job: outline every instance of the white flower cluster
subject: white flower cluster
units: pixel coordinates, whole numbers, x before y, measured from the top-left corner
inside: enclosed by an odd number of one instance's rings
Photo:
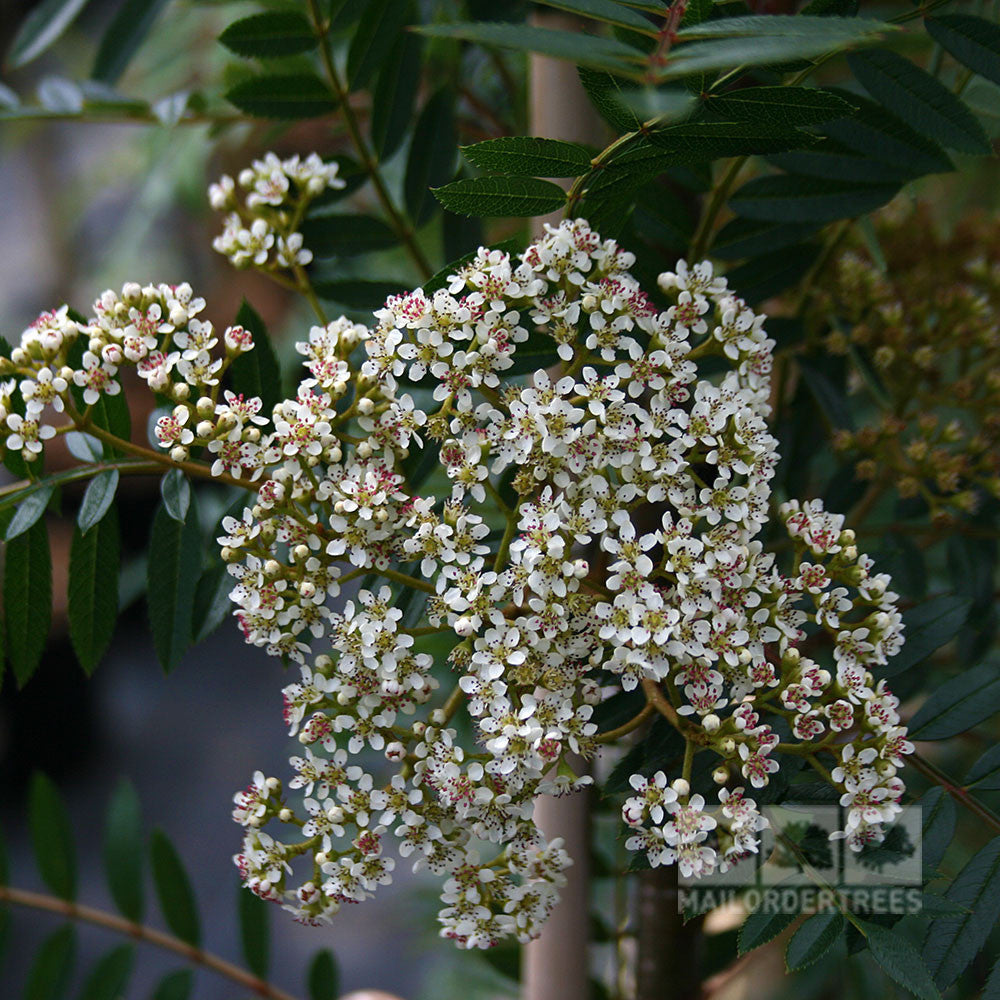
[[[224,230],[213,242],[213,247],[238,268],[255,267],[266,270],[292,269],[311,263],[312,252],[303,246],[303,235],[297,231],[308,205],[326,190],[345,188],[345,182],[338,177],[339,166],[336,162],[326,163],[315,153],[303,159],[296,155],[283,161],[275,153],[267,153],[263,159],[254,161],[251,167],[241,171],[237,181],[225,174],[209,188],[211,207],[225,213]]]
[[[222,555],[235,579],[235,612],[248,641],[299,663],[300,678],[284,690],[286,724],[304,747],[290,762],[303,805],[291,804],[278,779],[259,774],[237,798],[234,818],[248,829],[237,862],[247,886],[308,922],[327,922],[343,903],[362,900],[392,878],[391,836],[400,856],[443,877],[441,932],[467,948],[535,937],[555,904],[569,860],[559,841],[547,842],[532,820],[535,799],[585,785],[569,768],[569,755],[592,756],[604,741],[593,716],[597,702],[640,686],[694,749],[718,756],[719,808],[710,816],[688,778],[636,777],[622,815],[651,864],[678,863],[685,874],[705,874],[754,853],[763,821],[746,789],[765,786],[785,753],[836,755],[832,777],[850,810],[845,835],[853,848],[878,839],[904,791],[895,770],[909,750],[892,695],[870,673],[902,644],[895,597],[836,517],[815,502],[781,508],[793,552],[787,574],[763,545],[777,445],[766,426],[771,350],[762,322],[705,263],[660,276],[661,301],[646,296],[629,272],[633,257],[578,220],[553,227],[518,258],[484,249],[438,290],[391,297],[370,331],[343,318],[315,328],[299,347],[308,371],[295,396],[262,415],[259,401],[219,393],[218,379],[235,352],[252,346],[245,330],[226,331],[224,358],[211,360],[216,339],[189,293],[137,290],[107,296],[88,332],[95,365],[122,364],[132,312],[158,320],[138,367],[157,356],[158,388],[177,403],[156,427],[159,441],[177,461],[203,446],[217,457],[211,470],[252,490],[252,504],[223,523]],[[410,485],[416,452],[436,450],[448,495],[423,495]],[[515,376],[518,345],[556,348],[561,370]],[[801,652],[806,628],[833,641],[830,670]],[[51,355],[25,348],[17,369],[40,388]],[[457,675],[451,692],[436,698],[444,675],[424,643],[433,637]],[[352,579],[373,577],[342,606],[332,600]],[[391,774],[379,778],[369,761],[372,750],[384,756]],[[473,739],[463,745],[458,712],[467,714]],[[282,838],[261,828],[274,820],[290,831]],[[719,375],[698,374],[706,355]]]

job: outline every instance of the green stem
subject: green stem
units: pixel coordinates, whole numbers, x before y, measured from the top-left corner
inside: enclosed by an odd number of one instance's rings
[[[413,228],[396,205],[384,182],[377,160],[361,133],[356,116],[350,104],[347,87],[341,80],[332,59],[328,34],[317,0],[309,0],[309,9],[320,45],[320,54],[329,83],[341,107],[343,117],[356,152],[362,165],[372,184],[391,225],[424,279],[430,277],[434,271],[418,243]]]

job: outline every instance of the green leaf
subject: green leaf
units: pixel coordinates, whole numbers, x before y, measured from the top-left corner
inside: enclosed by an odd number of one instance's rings
[[[834,909],[814,914],[806,919],[798,928],[788,942],[785,954],[786,969],[790,972],[803,969],[813,964],[822,957],[840,936],[844,927],[844,917],[840,910]]]
[[[92,674],[111,642],[118,613],[118,583],[120,564],[120,541],[118,513],[114,506],[110,506],[96,526],[85,533],[78,524],[74,531],[70,555],[68,593],[68,614],[70,638],[78,660],[88,675]]]
[[[769,163],[792,174],[798,174],[835,180],[871,184],[901,184],[920,175],[921,171],[915,171],[909,161],[891,163],[871,156],[861,155],[839,141],[826,138],[820,146],[802,151],[797,150],[766,156]]]
[[[195,947],[200,946],[200,925],[194,896],[188,876],[174,847],[162,830],[155,828],[150,839],[150,857],[154,883],[161,910],[168,926],[175,935]]]
[[[316,954],[309,969],[307,982],[308,986],[309,1000],[335,1000],[339,992],[339,973],[335,957],[331,951],[324,949]]]
[[[939,918],[929,925],[923,947],[923,955],[938,987],[943,990],[951,986],[981,949],[1000,918],[1000,837],[996,837],[973,856],[945,892],[946,898],[966,908],[969,912]]]
[[[658,79],[678,78],[701,72],[725,71],[737,66],[757,66],[811,58],[847,48],[874,42],[897,29],[887,23],[861,18],[828,18],[804,16],[760,15],[709,20],[677,31],[678,44],[670,52],[666,62],[657,72]]]
[[[482,169],[497,173],[545,177],[576,177],[588,172],[591,166],[591,155],[583,146],[553,139],[523,136],[487,140],[461,148],[463,155],[474,165]]]
[[[921,841],[923,866],[932,870],[937,868],[954,836],[957,822],[957,812],[955,803],[951,796],[941,787],[933,787],[920,798],[919,803],[922,810],[922,828]]]
[[[188,1000],[193,989],[194,975],[192,969],[182,969],[169,974],[162,979],[154,992],[152,1000]]]
[[[38,868],[43,880],[53,893],[63,899],[74,900],[76,893],[76,864],[74,852],[74,833],[67,810],[60,794],[53,782],[41,772],[35,771],[31,778],[28,801],[28,817],[33,847]]]
[[[30,11],[21,24],[6,56],[6,63],[9,68],[13,69],[21,66],[36,58],[49,48],[64,32],[86,6],[87,0],[44,0]]]
[[[436,205],[430,190],[448,182],[454,175],[457,143],[454,116],[454,93],[447,86],[433,94],[421,111],[414,128],[414,138],[410,146],[404,180],[404,197],[408,213],[419,227],[433,215]]]
[[[23,687],[37,668],[46,645],[51,617],[51,577],[52,571],[47,528],[41,519],[28,531],[5,545],[4,574],[4,610],[7,654],[19,686]]]
[[[948,899],[944,896],[926,891],[920,891],[920,913],[923,917],[938,918],[936,917],[961,915],[970,912],[968,908]]]
[[[855,107],[842,97],[829,91],[805,87],[763,86],[739,89],[717,96],[710,94],[702,101],[701,110],[708,120],[715,120],[752,123],[758,126],[763,134],[774,134],[777,130],[789,131],[851,116]]]
[[[314,290],[321,299],[339,304],[349,309],[372,311],[381,307],[389,296],[403,293],[408,289],[402,283],[359,279],[348,279],[331,281],[317,281],[313,283]]]
[[[855,93],[831,87],[831,92],[842,96],[857,108],[849,118],[835,120],[818,127],[819,132],[837,142],[841,148],[846,148],[868,159],[903,172],[905,177],[917,177],[928,173],[947,172],[954,169],[953,163],[937,143],[918,132],[877,103]]]
[[[907,59],[891,51],[878,49],[853,53],[847,59],[855,76],[873,98],[916,130],[948,147],[969,153],[989,154],[992,148],[982,127],[964,103],[937,79]]]
[[[43,943],[31,967],[24,995],[24,1000],[63,1000],[75,957],[76,945],[76,937],[75,928],[67,924],[54,931]]]
[[[537,0],[541,5],[558,9],[593,20],[646,34],[654,34],[655,26],[638,12],[623,4],[607,0]],[[665,14],[666,8],[660,8],[656,13]]]
[[[13,517],[7,527],[5,534],[5,540],[9,542],[22,535],[39,522],[47,507],[53,492],[53,486],[42,486],[31,493],[19,504]]]
[[[624,89],[620,91],[620,101],[645,122],[649,121],[663,124],[678,120],[690,114],[695,104],[694,95],[684,87],[667,88],[649,87]]]
[[[335,214],[325,213],[311,215],[304,220],[300,227],[305,245],[319,258],[335,256],[355,256],[393,247],[399,240],[393,230],[382,220],[368,216],[352,214]]]
[[[727,260],[758,256],[765,253],[778,251],[797,244],[816,233],[820,227],[813,223],[774,223],[737,217],[733,219],[720,230],[712,244],[712,256]]]
[[[578,70],[579,79],[591,102],[606,122],[620,134],[634,132],[642,128],[643,122],[631,105],[629,96],[631,92],[622,87],[622,83],[612,75],[580,66]]]
[[[880,676],[888,677],[897,675],[918,665],[957,635],[965,623],[972,605],[971,599],[960,595],[948,594],[937,596],[903,612],[904,634],[905,641],[901,650],[879,669]]]
[[[568,60],[579,66],[617,73],[640,72],[635,64],[644,61],[644,53],[614,39],[568,31],[551,30],[521,23],[471,22],[465,23],[425,25],[415,29],[427,36],[459,39],[483,45],[511,49],[523,52],[536,52],[558,59]]]
[[[380,160],[385,161],[399,148],[413,119],[413,111],[420,84],[423,41],[418,35],[408,32],[398,38],[379,72],[372,97],[371,114],[371,133],[373,145]]]
[[[224,93],[227,100],[248,115],[268,119],[305,119],[325,115],[334,111],[338,105],[336,97],[319,77],[309,73],[292,74],[261,74],[240,82]]]
[[[217,40],[236,55],[253,58],[271,58],[287,56],[309,51],[316,47],[318,39],[309,20],[300,12],[292,10],[277,10],[264,12],[232,22],[221,34]]]
[[[810,177],[786,175],[758,177],[744,184],[730,199],[729,204],[733,211],[751,218],[787,222],[825,222],[862,215],[888,202],[898,190],[897,185],[863,185],[845,182],[827,182]]]
[[[1000,959],[999,957],[993,966],[981,995],[980,1000],[1000,1000]]]
[[[566,197],[565,192],[552,182],[534,178],[489,176],[459,180],[434,190],[435,197],[450,211],[463,215],[501,217],[532,217],[546,214],[564,207]]]
[[[368,0],[351,40],[347,63],[347,76],[350,90],[355,91],[364,88],[383,65],[405,26],[417,20],[417,12],[414,4],[403,0]]]
[[[161,480],[160,489],[163,505],[169,516],[176,521],[183,523],[187,516],[191,499],[191,491],[189,482],[181,469],[172,469],[165,474]]]
[[[119,7],[101,39],[91,76],[95,79],[110,84],[115,84],[123,75],[135,53],[149,34],[158,16],[170,0],[126,0]]]
[[[175,521],[161,504],[154,517],[149,550],[147,604],[156,653],[166,673],[176,666],[191,641],[194,599],[201,562],[201,538],[194,503],[184,523]]]
[[[939,1000],[940,996],[921,954],[908,940],[895,930],[870,921],[860,921],[870,952],[884,972],[894,981],[922,1000]]]
[[[199,580],[196,592],[193,625],[194,641],[197,645],[215,631],[227,617],[232,606],[229,596],[233,586],[233,581],[225,565],[220,563],[205,571]]]
[[[773,939],[792,923],[797,914],[781,911],[772,912],[763,908],[758,908],[750,913],[740,927],[738,939],[738,954],[743,955]]]
[[[117,469],[109,469],[99,473],[91,479],[84,494],[77,517],[77,524],[81,533],[86,534],[91,528],[102,520],[112,504],[119,484],[120,474]]]
[[[262,402],[261,414],[270,418],[274,406],[283,399],[280,367],[274,348],[263,320],[248,302],[244,299],[235,319],[234,323],[250,331],[254,339],[254,350],[239,355],[232,364],[229,371],[233,391],[248,397],[258,396]]]
[[[124,944],[107,953],[98,960],[83,986],[80,1000],[121,1000],[131,973],[134,957],[134,949],[132,945]]]
[[[1000,710],[1000,671],[996,663],[985,663],[950,680],[931,694],[910,722],[909,738],[923,741],[946,739],[970,729]]]
[[[238,907],[242,952],[248,966],[260,979],[267,979],[269,965],[269,920],[270,904],[242,886],[238,886]]]
[[[104,446],[99,440],[91,435],[76,431],[72,431],[63,436],[67,447],[71,454],[82,462],[91,463],[100,462],[104,456]]]
[[[668,154],[663,166],[706,162],[714,159],[771,153],[814,144],[819,141],[817,137],[796,129],[786,129],[780,126],[772,128],[765,123],[756,122],[700,120],[671,126],[651,133],[650,141]]]
[[[137,923],[141,921],[144,910],[143,875],[143,852],[140,802],[134,788],[128,780],[123,778],[116,787],[107,809],[103,850],[103,861],[111,897],[121,913],[130,920]]]
[[[927,31],[936,42],[960,63],[992,82],[1000,84],[1000,26],[983,18],[966,14],[944,14],[925,18],[924,24]]]
[[[1000,745],[996,745],[987,750],[972,766],[965,778],[965,787],[970,788],[976,788],[980,790],[1000,790]]]

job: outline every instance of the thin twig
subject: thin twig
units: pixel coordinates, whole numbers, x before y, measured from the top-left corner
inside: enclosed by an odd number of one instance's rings
[[[914,753],[908,757],[908,763],[946,791],[958,802],[978,817],[996,832],[1000,833],[1000,817],[968,792],[968,790],[952,780],[948,775],[935,765],[918,754]]]
[[[276,1000],[298,1000],[294,996],[228,961],[171,935],[145,925],[130,921],[113,913],[45,894],[0,885],[0,901],[56,914],[68,919],[86,922],[153,945],[181,956],[188,961],[216,972],[260,996]]]

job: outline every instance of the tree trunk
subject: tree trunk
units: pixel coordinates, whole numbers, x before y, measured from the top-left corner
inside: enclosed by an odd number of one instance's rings
[[[579,793],[561,798],[541,797],[536,801],[534,817],[546,838],[562,837],[574,864],[567,872],[568,880],[558,904],[540,937],[524,948],[522,975],[524,1000],[586,1000],[589,994],[588,944],[590,936],[589,903],[589,794]],[[530,129],[532,135],[603,146],[606,139],[604,126],[589,102],[572,63],[531,54],[529,72]],[[579,30],[579,22],[562,14],[538,12],[532,20],[539,26],[567,30]],[[535,235],[540,234],[544,221],[556,221],[557,217],[536,220]]]

